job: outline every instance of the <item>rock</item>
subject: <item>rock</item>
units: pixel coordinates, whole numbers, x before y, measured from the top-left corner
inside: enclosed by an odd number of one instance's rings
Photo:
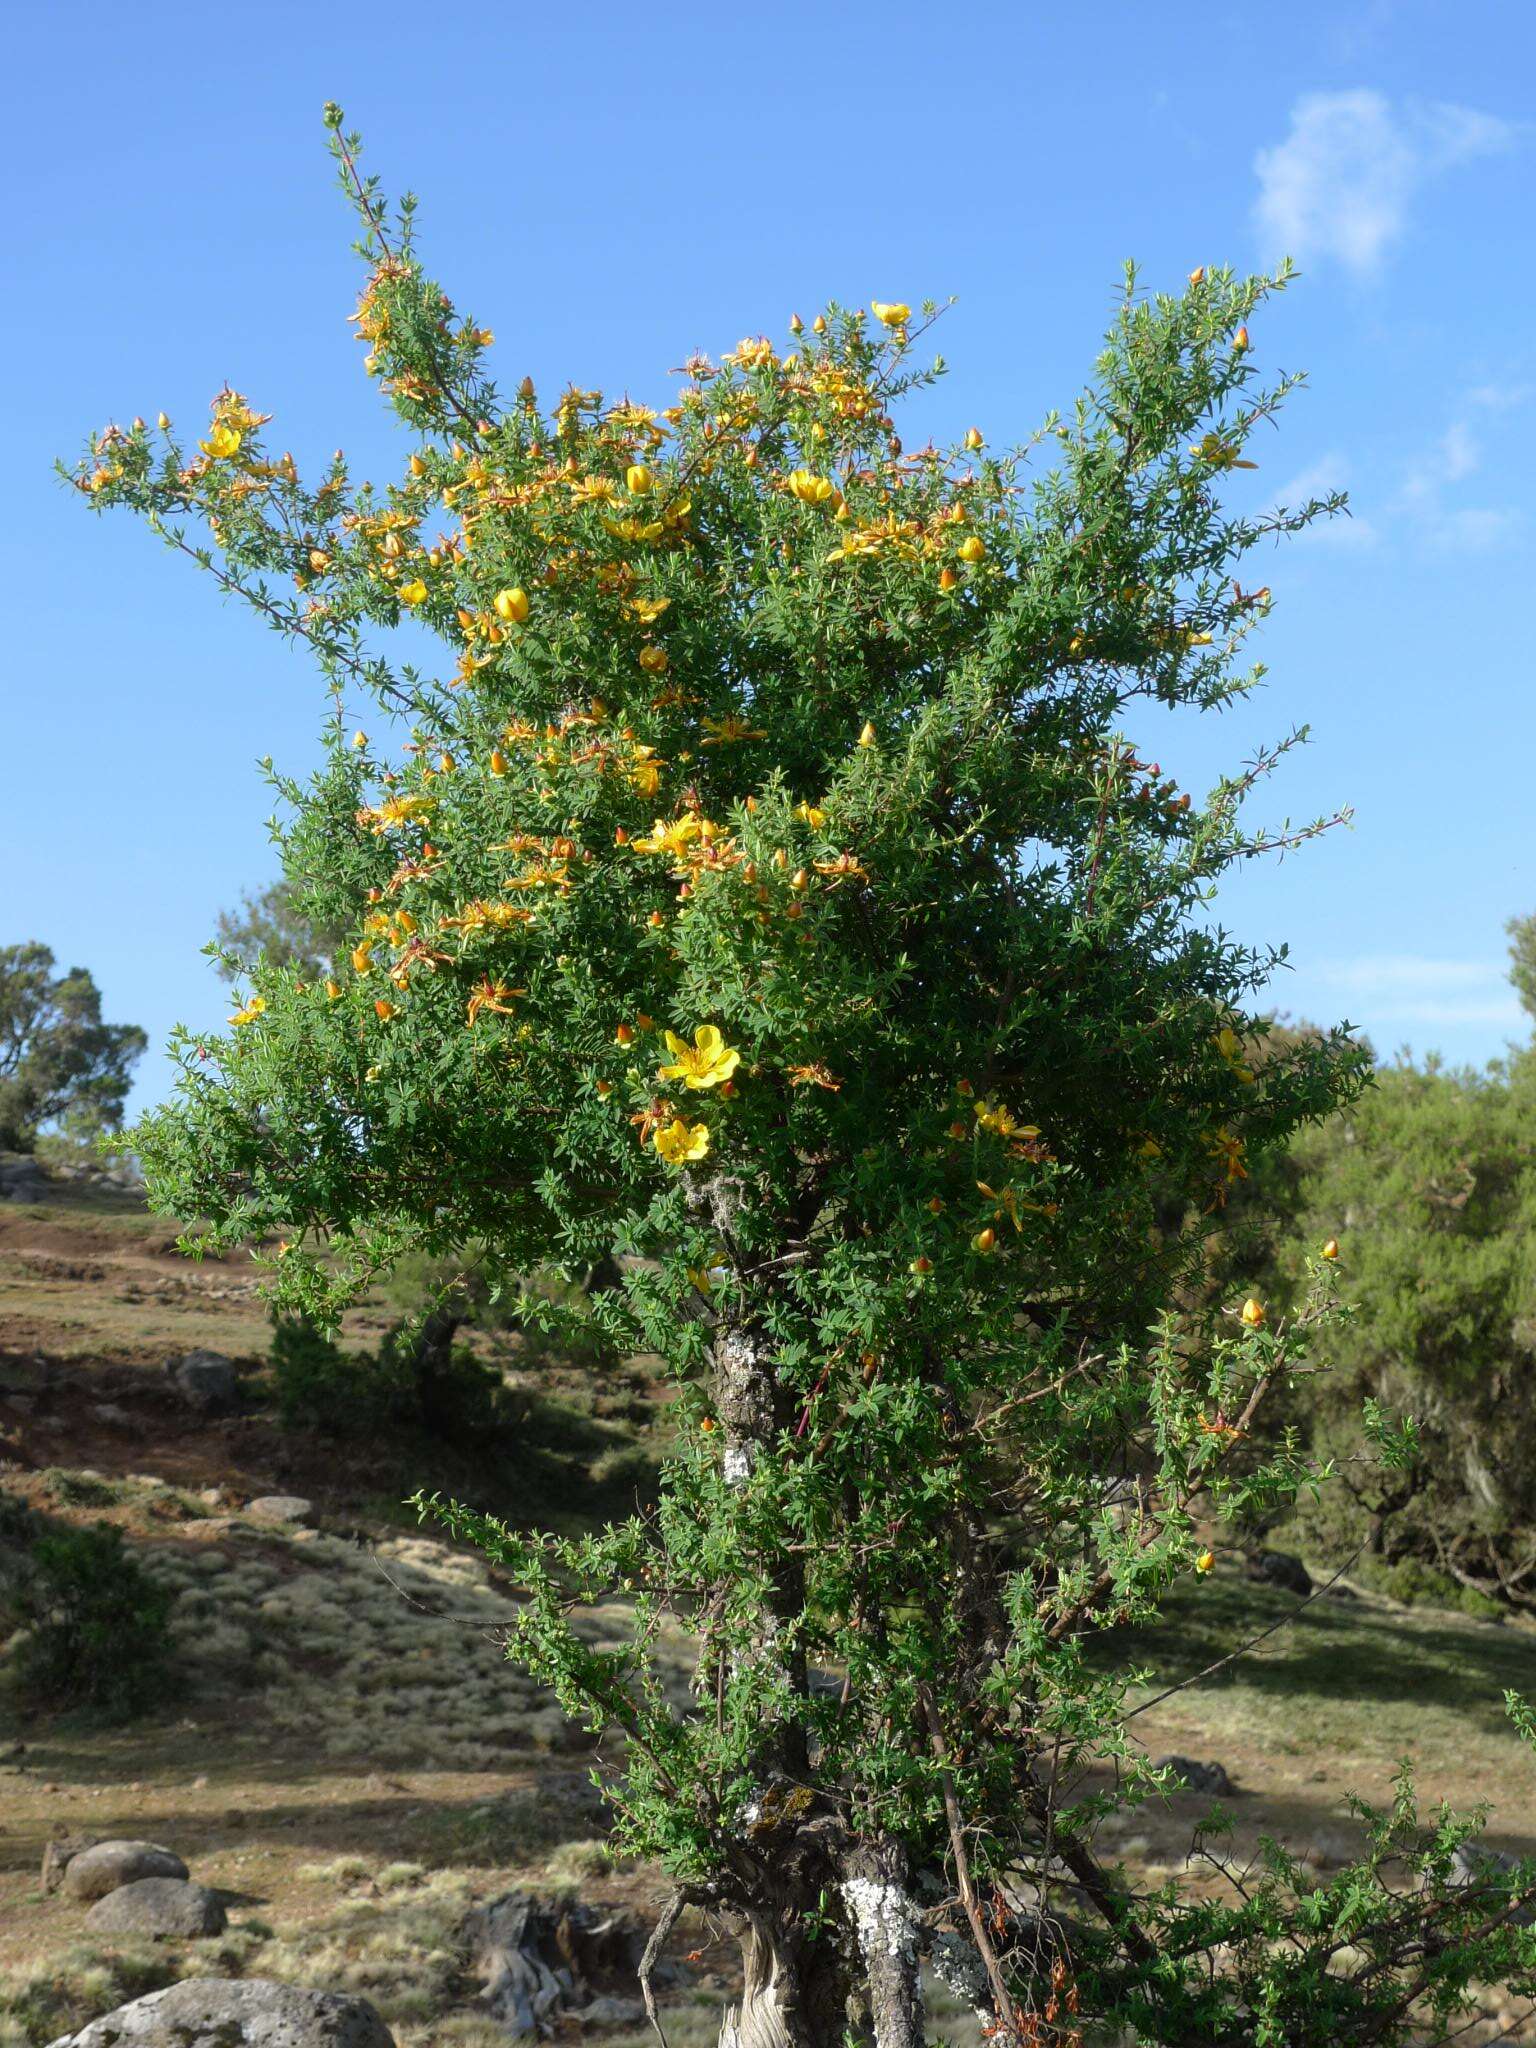
[[[314,1511],[313,1502],[302,1497],[285,1495],[272,1495],[254,1498],[248,1502],[244,1511],[250,1518],[274,1524],[301,1525],[308,1522]]]
[[[1293,1554],[1271,1550],[1261,1550],[1249,1559],[1246,1574],[1250,1580],[1269,1584],[1279,1589],[1305,1597],[1313,1592],[1313,1580],[1302,1560]]]
[[[644,2008],[632,1997],[647,1936],[639,1921],[629,1912],[602,1913],[579,1902],[548,1901],[514,1890],[472,1911],[464,1921],[460,1936],[482,1981],[481,2000],[513,2039],[549,2034],[554,2017],[566,2014],[603,2024],[636,2024]],[[619,1984],[630,1997],[602,1992],[601,1980]]]
[[[1233,1785],[1223,1766],[1216,1762],[1202,1762],[1175,1755],[1167,1755],[1157,1760],[1156,1768],[1170,1770],[1182,1781],[1184,1789],[1199,1795],[1220,1798],[1230,1797],[1234,1791]]]
[[[647,2016],[643,2001],[639,1998],[631,1999],[601,1994],[575,2013],[574,2018],[583,2026],[636,2027],[644,2024]]]
[[[167,1371],[172,1384],[188,1405],[210,1415],[231,1413],[238,1404],[238,1383],[233,1362],[225,1355],[206,1349],[196,1349],[169,1363]]]
[[[145,1878],[188,1879],[188,1868],[178,1856],[160,1846],[141,1841],[116,1839],[100,1842],[70,1857],[63,1872],[63,1888],[74,1900],[90,1903],[119,1888]]]
[[[1461,1844],[1454,1853],[1452,1864],[1452,1881],[1462,1887],[1490,1892],[1489,1912],[1501,1910],[1500,1894],[1508,1895],[1516,1891],[1516,1878],[1520,1865],[1519,1858],[1477,1842]],[[1518,1905],[1510,1914],[1510,1924],[1517,1927],[1529,1927],[1536,1923],[1536,1901],[1527,1894],[1525,1903]]]
[[[355,1995],[301,1989],[269,1980],[192,1979],[152,1993],[98,2019],[76,2033],[58,2037],[49,2048],[395,2048],[393,2037],[371,2002]]]
[[[226,1911],[215,1893],[201,1885],[170,1877],[147,1877],[122,1885],[97,1900],[85,1917],[85,1926],[93,1932],[132,1934],[154,1937],[197,1937],[220,1934],[226,1926]]]
[[[92,1835],[57,1835],[45,1845],[41,1867],[40,1881],[42,1890],[46,1895],[56,1892],[63,1883],[67,1866],[73,1858],[96,1845],[99,1839]]]
[[[28,1203],[43,1201],[48,1198],[50,1183],[47,1173],[35,1158],[28,1154],[0,1153],[0,1199]]]

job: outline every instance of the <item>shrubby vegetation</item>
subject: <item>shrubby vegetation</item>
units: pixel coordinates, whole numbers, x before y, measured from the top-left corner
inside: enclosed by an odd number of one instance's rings
[[[880,2048],[919,2048],[924,1952],[1009,2048],[1131,2031],[1145,2042],[1377,2043],[1453,2026],[1475,1982],[1528,1974],[1536,1960],[1504,1880],[1465,1884],[1455,1857],[1473,1822],[1419,1817],[1406,1784],[1359,1862],[1324,1883],[1277,1851],[1224,1902],[1132,1890],[1094,1846],[1099,1822],[1156,1782],[1127,1735],[1115,1630],[1154,1623],[1166,1588],[1211,1567],[1196,1518],[1241,1528],[1282,1511],[1318,1476],[1301,1443],[1257,1425],[1325,1357],[1338,1267],[1311,1245],[1292,1311],[1218,1295],[1190,1341],[1209,1241],[1246,1176],[1360,1091],[1364,1056],[1338,1034],[1274,1034],[1252,1011],[1274,961],[1211,929],[1204,907],[1226,868],[1321,829],[1249,829],[1243,809],[1284,745],[1193,800],[1145,760],[1126,724],[1148,705],[1216,709],[1253,686],[1242,650],[1270,598],[1241,584],[1247,554],[1332,506],[1233,511],[1224,488],[1297,380],[1261,381],[1249,329],[1285,282],[1199,269],[1175,296],[1128,288],[1083,398],[1019,450],[904,448],[897,411],[942,369],[916,353],[938,309],[874,301],[689,363],[673,405],[495,390],[484,328],[459,314],[417,260],[410,203],[393,220],[333,112],[337,161],[363,221],[365,362],[413,437],[399,482],[376,490],[336,460],[312,483],[264,441],[265,414],[227,390],[194,450],[165,422],[97,435],[76,479],[95,507],[129,506],[315,652],[330,688],[372,693],[390,743],[335,721],[313,782],[280,779],[286,881],[348,951],[323,977],[275,956],[253,967],[224,1039],[181,1040],[181,1095],[137,1133],[155,1197],[226,1245],[273,1233],[279,1301],[319,1321],[402,1253],[449,1260],[489,1243],[509,1271],[613,1272],[593,1314],[617,1350],[654,1350],[676,1382],[679,1438],[655,1512],[570,1541],[439,1508],[527,1591],[512,1647],[576,1716],[627,1736],[618,1830],[741,1931],[745,1986],[727,2038],[812,2048],[869,2030]],[[694,1711],[678,1711],[656,1656],[669,1613],[698,1633]],[[599,1648],[572,1627],[571,1607],[618,1591],[635,1601],[635,1640]],[[440,676],[378,652],[379,634],[407,618],[438,642]],[[1411,1467],[1415,1441],[1372,1410],[1361,1436],[1388,1473]]]
[[[127,1720],[163,1700],[172,1676],[173,1647],[169,1629],[171,1598],[124,1547],[122,1532],[109,1524],[69,1527],[51,1524],[0,1495],[0,1637],[15,1636],[3,1672],[15,1700],[23,1709],[96,1713],[110,1720]]]

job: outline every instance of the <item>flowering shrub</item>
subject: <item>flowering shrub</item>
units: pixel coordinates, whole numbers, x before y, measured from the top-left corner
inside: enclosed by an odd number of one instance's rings
[[[398,482],[357,483],[342,456],[307,484],[246,398],[226,390],[196,446],[140,423],[99,436],[77,480],[97,507],[126,504],[313,652],[335,693],[366,691],[396,720],[388,747],[334,717],[324,768],[306,785],[280,778],[286,879],[308,917],[352,936],[347,965],[326,978],[259,966],[222,1039],[180,1038],[181,1094],[136,1134],[155,1195],[226,1244],[278,1232],[277,1299],[319,1317],[391,1259],[491,1244],[507,1270],[577,1270],[629,1253],[592,1311],[615,1346],[656,1351],[677,1380],[679,1437],[655,1514],[569,1542],[427,1502],[527,1589],[513,1648],[589,1726],[623,1731],[625,1765],[608,1783],[624,1840],[742,1928],[745,1982],[729,2041],[821,2044],[871,2025],[881,2048],[921,2041],[920,1958],[961,1986],[1001,2042],[1072,2041],[1120,2024],[1147,2041],[1381,2041],[1511,1964],[1524,1937],[1483,1893],[1448,1890],[1455,1827],[1420,1828],[1406,1794],[1349,1880],[1318,1890],[1280,1856],[1222,1904],[1134,1894],[1093,1849],[1103,1815],[1156,1785],[1125,1724],[1127,1682],[1085,1662],[1086,1637],[1154,1614],[1163,1589],[1215,1561],[1197,1529],[1287,1498],[1315,1476],[1291,1447],[1258,1453],[1249,1428],[1269,1389],[1302,1368],[1331,1294],[1329,1261],[1292,1319],[1234,1305],[1194,1371],[1165,1310],[1247,1162],[1357,1089],[1362,1060],[1341,1034],[1295,1042],[1251,1067],[1254,996],[1273,964],[1204,915],[1222,872],[1322,828],[1249,829],[1241,811],[1289,741],[1192,799],[1125,729],[1165,708],[1217,709],[1252,687],[1241,653],[1270,596],[1237,580],[1244,556],[1336,503],[1242,515],[1220,493],[1296,379],[1260,380],[1249,329],[1285,281],[1198,270],[1175,297],[1128,288],[1086,395],[1020,449],[905,447],[897,413],[943,367],[920,356],[937,308],[876,301],[688,362],[668,404],[494,388],[484,328],[458,313],[418,263],[408,204],[395,224],[334,114],[334,151],[362,218],[364,364],[412,436]],[[695,1710],[673,1712],[650,1652],[668,1610],[697,1633]],[[633,1604],[632,1640],[600,1651],[569,1627],[569,1606],[620,1594]],[[407,619],[441,651],[430,672],[380,653],[382,633]]]

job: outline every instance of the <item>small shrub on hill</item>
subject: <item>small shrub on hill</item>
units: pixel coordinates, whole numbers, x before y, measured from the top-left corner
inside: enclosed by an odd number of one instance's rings
[[[125,1547],[120,1530],[101,1524],[85,1528],[57,1528],[34,1534],[24,1548],[0,1559],[0,1627],[16,1637],[7,1671],[19,1703],[28,1708],[71,1706],[90,1709],[114,1720],[132,1719],[163,1696],[169,1681],[172,1647],[168,1624],[173,1595],[155,1582]]]

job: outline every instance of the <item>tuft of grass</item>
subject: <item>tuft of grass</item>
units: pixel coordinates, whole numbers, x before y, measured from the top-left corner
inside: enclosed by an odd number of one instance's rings
[[[546,1859],[545,1869],[550,1879],[559,1884],[575,1885],[608,1874],[614,1867],[613,1858],[608,1845],[599,1839],[582,1839],[563,1843]]]

